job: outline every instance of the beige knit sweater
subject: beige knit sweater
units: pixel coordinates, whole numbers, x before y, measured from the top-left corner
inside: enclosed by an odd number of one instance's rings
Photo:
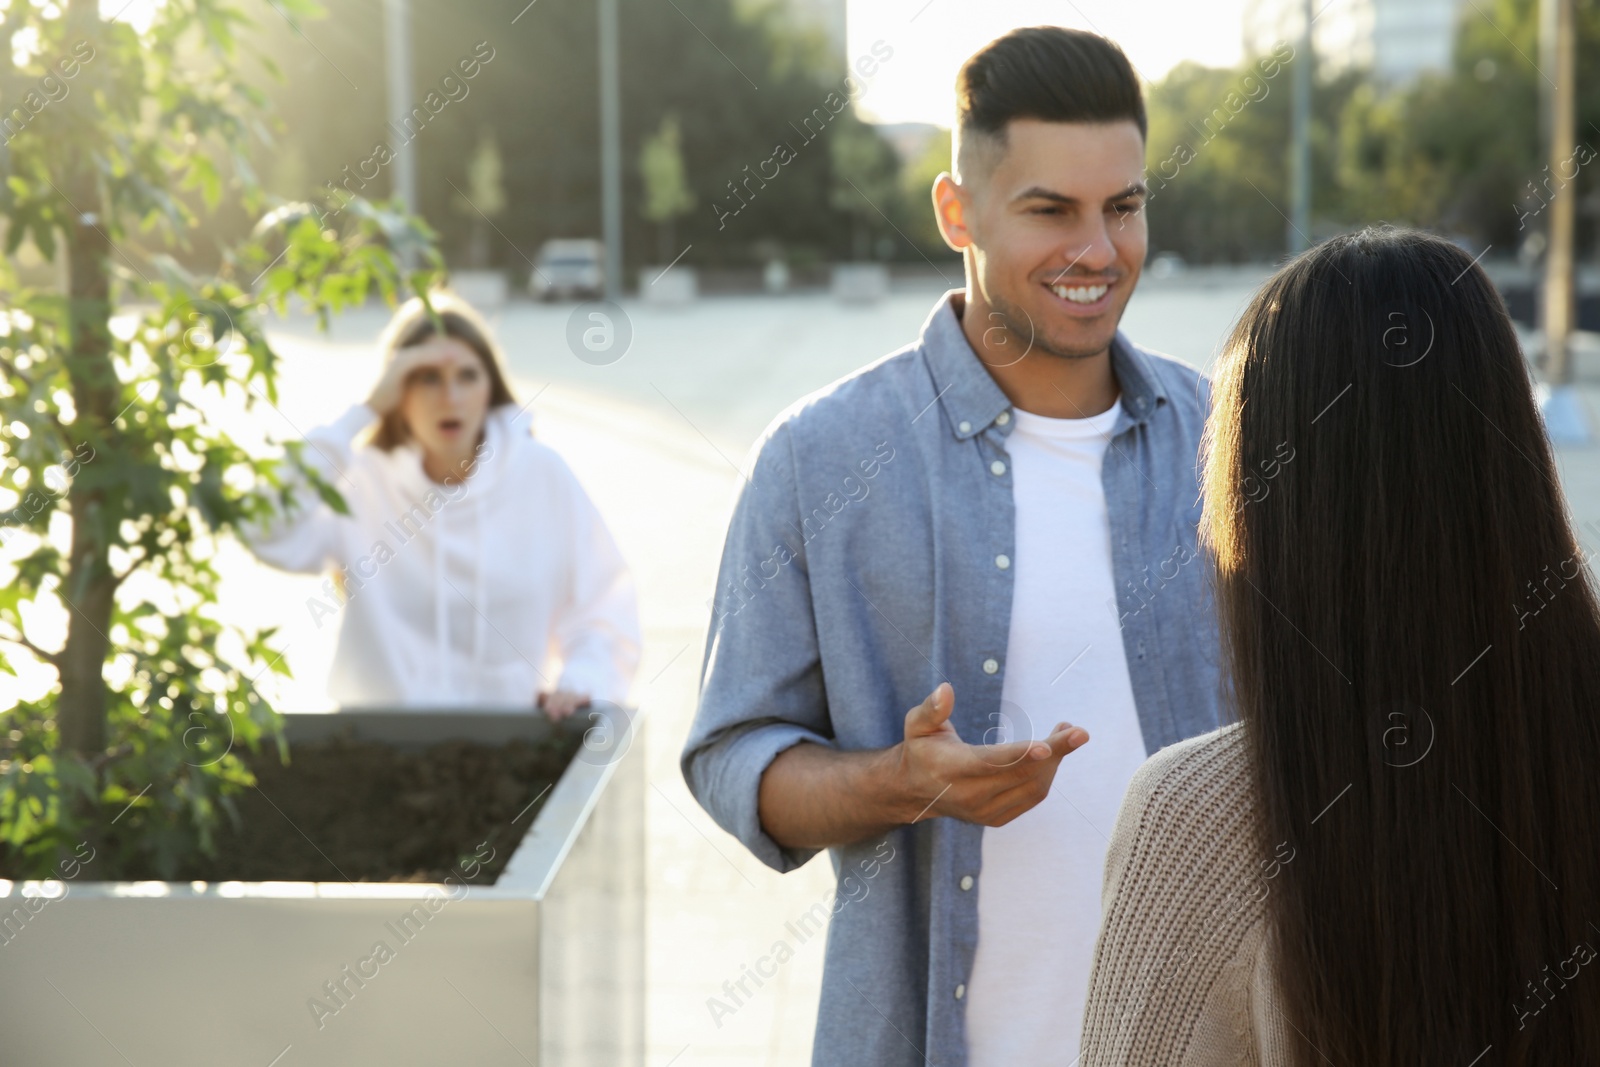
[[[1238,724],[1162,749],[1137,771],[1121,807],[1109,849],[1103,891],[1103,915],[1084,1020],[1079,1067],[1216,1067],[1236,1065],[1280,1067],[1296,1039],[1278,1005],[1265,919],[1265,902],[1275,876],[1294,856],[1287,843],[1264,859],[1256,843],[1256,815],[1244,736]]]

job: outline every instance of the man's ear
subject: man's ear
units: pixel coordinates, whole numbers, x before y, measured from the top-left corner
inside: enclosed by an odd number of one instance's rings
[[[939,174],[932,187],[932,200],[938,226],[945,242],[953,250],[960,252],[973,243],[973,239],[969,231],[966,218],[968,207],[968,190],[955,180],[953,175],[946,171]]]

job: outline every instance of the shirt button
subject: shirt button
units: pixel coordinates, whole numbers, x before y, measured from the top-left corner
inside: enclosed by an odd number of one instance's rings
[[[1010,416],[1009,412],[1003,411],[995,419],[996,424],[1002,426],[1007,424],[1010,420]]]
[[[983,662],[982,667],[983,671],[988,674],[994,674],[998,671],[999,667],[998,661],[993,658],[988,658]]]
[[[965,434],[971,431],[972,427],[970,421],[963,421],[958,424],[958,429],[960,433]]]
[[[997,476],[1003,475],[1006,470],[1006,465],[1001,461],[997,460],[991,463],[990,468],[991,472]]]
[[[968,891],[974,886],[974,880],[970,875],[962,877],[959,883],[959,886],[962,891]]]
[[[954,992],[955,999],[960,1000],[964,998],[965,990],[965,984],[958,984]]]
[[[1004,570],[1009,568],[1011,562],[1008,556],[1004,554],[996,555],[995,563],[998,568]]]

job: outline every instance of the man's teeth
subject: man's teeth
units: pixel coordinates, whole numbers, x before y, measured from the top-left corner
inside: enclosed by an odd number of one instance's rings
[[[1053,293],[1063,299],[1078,303],[1088,304],[1096,302],[1107,292],[1109,286],[1105,285],[1070,287],[1060,284],[1051,286]]]

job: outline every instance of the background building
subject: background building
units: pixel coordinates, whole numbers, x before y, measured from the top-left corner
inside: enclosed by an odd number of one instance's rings
[[[1448,69],[1458,23],[1464,7],[1462,0],[1313,0],[1313,38],[1319,59],[1331,74],[1352,67],[1369,68],[1380,83],[1390,87],[1406,85],[1425,71]],[[1299,41],[1305,6],[1303,0],[1249,0],[1244,13],[1244,43],[1246,54],[1265,54],[1280,40]]]

